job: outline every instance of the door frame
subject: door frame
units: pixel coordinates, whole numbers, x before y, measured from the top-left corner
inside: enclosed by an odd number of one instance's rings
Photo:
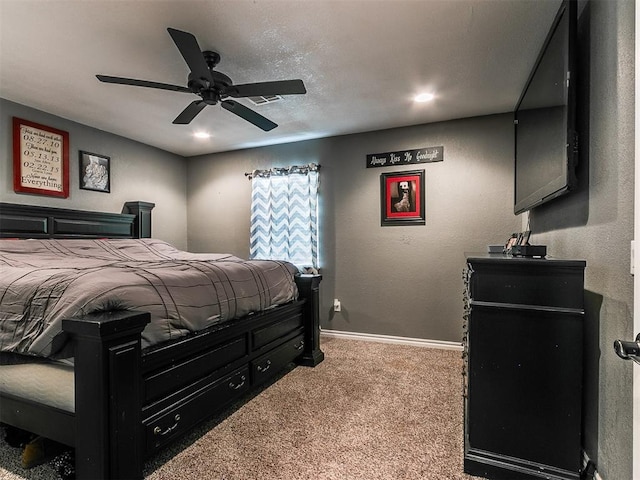
[[[634,238],[640,240],[640,66],[640,0],[635,0],[635,118],[634,122],[635,132],[634,165]],[[632,440],[633,472],[633,480],[640,480],[640,366],[633,365],[633,436]],[[640,252],[635,252],[632,258],[634,275],[633,335],[635,336],[640,330]]]

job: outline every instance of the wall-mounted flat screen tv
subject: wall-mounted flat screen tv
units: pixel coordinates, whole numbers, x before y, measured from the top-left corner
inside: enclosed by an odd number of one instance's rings
[[[514,214],[522,213],[568,192],[576,187],[575,167],[577,163],[576,101],[577,25],[577,6],[575,0],[563,0],[516,107],[515,114],[515,191]]]

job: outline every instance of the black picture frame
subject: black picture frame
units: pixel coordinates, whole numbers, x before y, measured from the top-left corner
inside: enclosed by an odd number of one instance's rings
[[[88,190],[106,193],[110,193],[111,186],[110,157],[95,153],[84,151],[79,151],[79,189]]]
[[[381,226],[426,225],[425,202],[425,170],[413,170],[380,174]]]

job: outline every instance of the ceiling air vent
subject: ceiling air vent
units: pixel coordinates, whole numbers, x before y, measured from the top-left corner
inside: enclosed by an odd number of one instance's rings
[[[266,96],[257,96],[247,97],[253,104],[258,105],[262,105],[270,103],[273,103],[282,100],[283,97],[279,95],[268,95]]]

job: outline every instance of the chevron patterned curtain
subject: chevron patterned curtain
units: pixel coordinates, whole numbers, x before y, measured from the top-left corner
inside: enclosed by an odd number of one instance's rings
[[[301,269],[318,270],[318,204],[319,166],[314,164],[302,167],[277,168],[269,170],[255,171],[251,174],[252,182],[252,193],[250,243],[250,259],[273,259],[290,261]]]

